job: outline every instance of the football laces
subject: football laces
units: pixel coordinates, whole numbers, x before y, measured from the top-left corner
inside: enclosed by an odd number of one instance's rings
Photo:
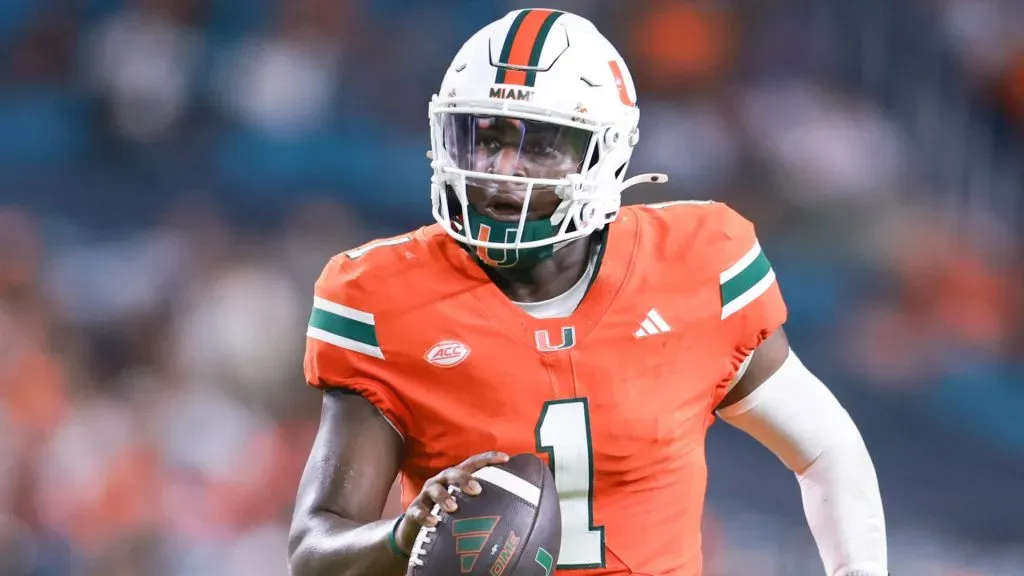
[[[424,560],[432,540],[430,536],[436,532],[438,526],[430,527],[423,526],[418,533],[413,545],[410,555],[409,565],[420,567],[424,565]],[[431,510],[431,515],[441,518],[442,509],[440,504],[435,504]],[[456,486],[453,485],[448,487],[448,493],[454,496],[462,491]]]

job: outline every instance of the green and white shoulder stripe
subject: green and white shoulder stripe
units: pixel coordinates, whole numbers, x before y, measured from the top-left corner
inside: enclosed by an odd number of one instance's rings
[[[775,274],[769,261],[761,248],[760,244],[755,240],[754,246],[736,262],[726,270],[720,274],[720,290],[722,305],[721,319],[724,319],[736,313],[765,293],[775,280]]]
[[[351,351],[383,359],[384,357],[377,340],[373,314],[352,308],[318,297],[314,297],[313,307],[307,331],[307,336]]]

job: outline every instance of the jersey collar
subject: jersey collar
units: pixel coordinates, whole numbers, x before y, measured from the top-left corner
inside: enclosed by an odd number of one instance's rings
[[[540,319],[533,317],[513,302],[491,281],[472,256],[464,250],[454,241],[445,242],[444,255],[458,272],[469,277],[474,284],[469,291],[469,295],[477,305],[483,318],[489,320],[515,340],[533,349],[537,349],[537,333],[547,330],[552,333],[571,327],[575,334],[574,346],[580,345],[598,325],[609,309],[620,291],[632,266],[634,249],[637,239],[636,216],[624,208],[617,220],[608,226],[606,241],[599,257],[598,266],[587,292],[580,304],[572,315],[562,318]]]

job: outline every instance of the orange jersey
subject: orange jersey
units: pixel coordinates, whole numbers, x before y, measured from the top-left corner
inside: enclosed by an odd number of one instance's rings
[[[584,575],[697,576],[702,571],[700,526],[706,485],[705,435],[717,406],[744,359],[786,319],[786,310],[772,270],[757,241],[752,224],[724,205],[715,203],[672,203],[624,208],[609,231],[601,264],[586,297],[570,317],[535,319],[506,298],[471,257],[435,225],[406,236],[379,241],[333,258],[317,283],[305,358],[305,376],[312,387],[349,389],[367,397],[404,437],[403,502],[407,505],[429,477],[471,455],[494,449],[511,454],[530,452],[544,455],[552,465],[563,511],[563,540],[558,567]]]

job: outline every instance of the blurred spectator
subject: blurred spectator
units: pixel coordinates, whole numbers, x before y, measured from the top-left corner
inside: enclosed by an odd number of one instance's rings
[[[235,116],[247,124],[278,137],[305,133],[320,127],[331,117],[332,107],[341,86],[341,65],[349,30],[355,26],[355,8],[351,3],[326,0],[295,0],[281,4],[281,19],[268,34],[248,38],[233,49],[220,80],[221,98]]]
[[[853,333],[854,357],[871,381],[937,382],[945,371],[956,368],[966,355],[992,358],[1009,357],[1013,340],[1019,325],[1021,297],[1019,282],[999,253],[985,253],[984,247],[969,244],[957,235],[949,222],[931,210],[902,210],[896,212],[874,231],[873,246],[881,251],[876,255],[892,289],[880,291],[885,299],[871,303],[869,309],[855,311],[849,321],[862,329]]]
[[[632,14],[629,37],[631,49],[635,62],[631,69],[638,82],[642,83],[649,98],[678,96],[680,90],[692,89],[721,77],[731,62],[735,47],[737,22],[726,4],[713,2],[680,3],[669,0],[654,0],[646,3]]]
[[[1024,36],[1020,32],[1024,27],[1024,6],[1016,2],[1001,2],[994,0],[945,0],[941,2],[945,26],[949,31],[953,46],[970,75],[970,79],[982,85],[990,95],[996,98],[997,105],[1003,106],[1020,121],[1024,116]]]
[[[794,203],[818,207],[836,202],[844,205],[874,203],[878,206],[887,206],[905,167],[904,143],[896,126],[865,102],[804,83],[792,83],[760,86],[748,91],[743,101],[743,116],[761,155],[767,157],[786,184],[783,189]]]
[[[73,78],[75,49],[79,28],[78,23],[72,16],[69,2],[65,0],[48,0],[37,4],[36,10],[26,10],[28,16],[25,29],[14,41],[9,54],[9,68],[5,71],[4,78],[8,86],[21,85],[35,86],[40,85],[70,87],[70,82]],[[12,11],[19,12],[15,6]],[[18,2],[12,2],[16,7]]]
[[[190,98],[203,48],[203,39],[198,29],[207,0],[129,0],[126,8],[111,15],[91,34],[87,56],[90,81],[105,102],[110,121],[118,134],[131,140],[150,142],[169,137],[180,124]]]

